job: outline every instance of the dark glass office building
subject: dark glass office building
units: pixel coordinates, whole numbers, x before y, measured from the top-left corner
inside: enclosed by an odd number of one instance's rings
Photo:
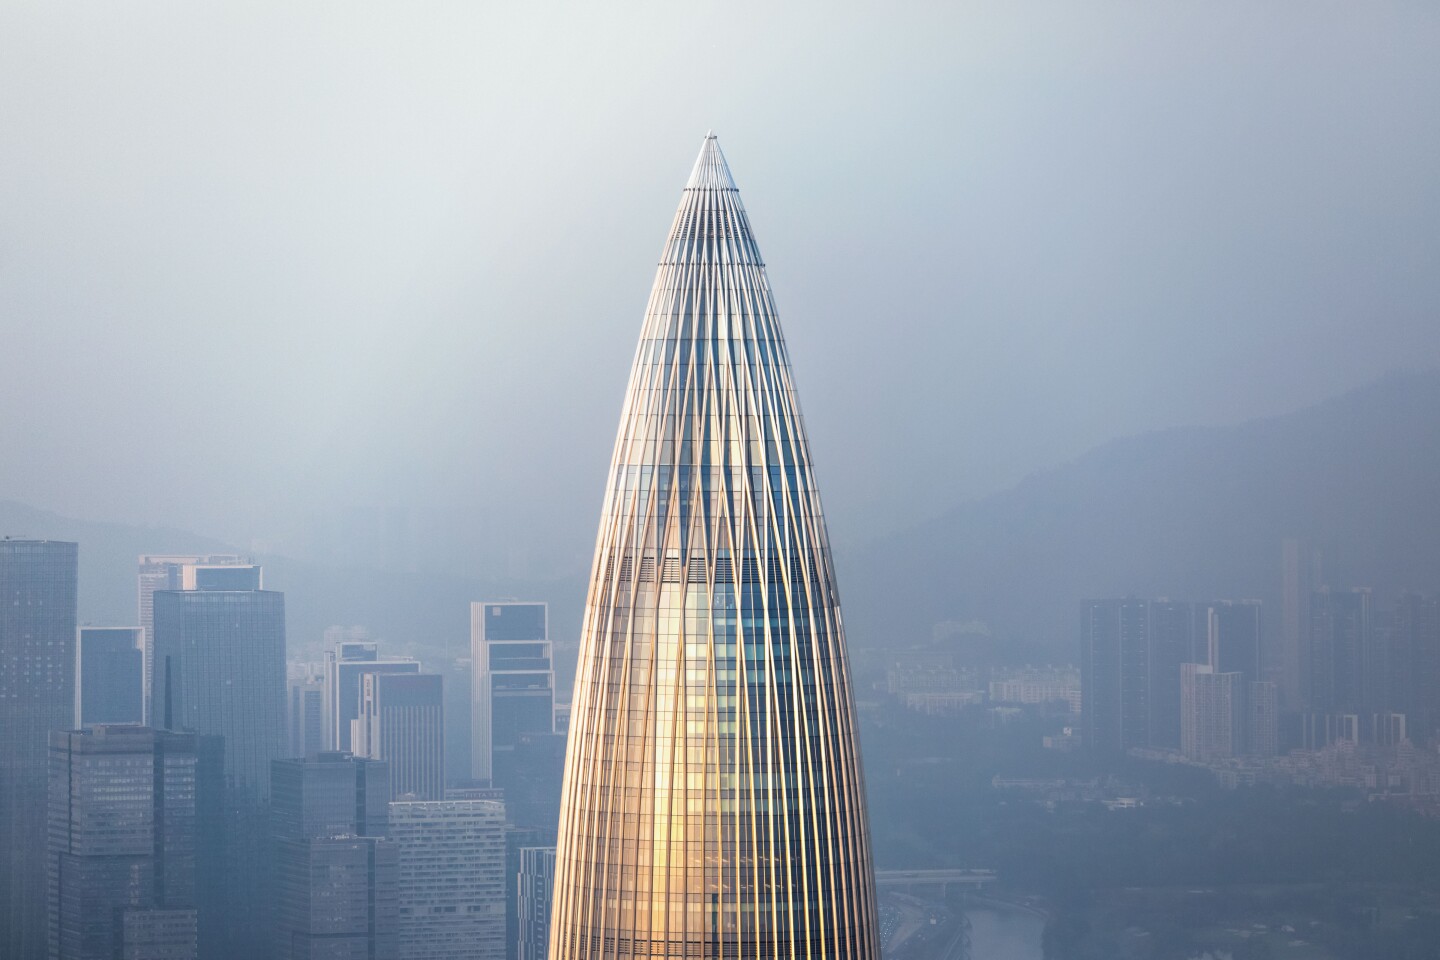
[[[267,835],[270,765],[286,753],[285,611],[283,594],[262,589],[260,567],[239,565],[182,567],[182,590],[153,593],[155,631],[151,710],[152,724],[167,729],[193,732],[223,743],[223,775],[211,869],[218,872],[218,886],[200,899],[201,950],[208,960],[242,960],[266,954],[272,944],[272,848]]]
[[[10,960],[37,960],[46,954],[45,852],[49,733],[74,727],[78,545],[70,542],[2,539],[0,543],[0,956]]]
[[[272,817],[276,872],[273,902],[275,933],[273,954],[279,960],[395,960],[398,956],[398,847],[388,839],[389,774],[385,762],[356,758],[342,752],[326,752],[310,758],[274,761]]]
[[[114,627],[82,627],[79,634],[80,656],[80,725],[134,723],[143,723],[143,647],[140,628]]]
[[[262,802],[269,794],[270,763],[286,753],[285,609],[283,593],[259,589],[258,570],[238,582],[234,579],[252,568],[228,566],[212,585],[201,579],[194,589],[153,593],[155,629],[152,715],[159,727],[222,736],[225,740],[225,772],[230,790]]]
[[[198,948],[196,900],[197,810],[197,737],[132,725],[97,725],[82,731],[53,732],[50,736],[48,875],[49,956],[54,960],[114,960],[136,957],[196,960]]]

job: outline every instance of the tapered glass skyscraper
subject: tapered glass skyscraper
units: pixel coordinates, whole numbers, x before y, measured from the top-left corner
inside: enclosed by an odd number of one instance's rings
[[[717,140],[707,136],[681,201],[655,279],[622,413],[584,618],[559,834],[550,956],[556,960],[622,957],[878,958],[872,867],[855,716],[832,563],[805,433],[766,270]]]

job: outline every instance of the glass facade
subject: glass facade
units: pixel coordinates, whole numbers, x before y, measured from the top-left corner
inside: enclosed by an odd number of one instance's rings
[[[707,137],[676,214],[650,299],[618,432],[584,620],[559,833],[550,954],[556,960],[609,957],[878,958],[872,864],[851,685],[828,540],[785,346],[766,271],[717,141]]]
[[[0,956],[10,960],[34,960],[46,954],[45,841],[48,733],[73,727],[74,718],[78,545],[70,542],[0,539]]]
[[[257,803],[268,798],[271,761],[283,757],[286,748],[285,709],[286,690],[284,596],[279,592],[259,590],[229,591],[182,590],[153,593],[155,629],[152,716],[159,727],[225,737],[225,772],[229,788]]]
[[[120,955],[160,956],[140,949],[163,945],[170,960],[194,960],[198,950],[195,902],[197,814],[197,737],[134,726],[96,726],[83,730],[50,734],[48,877],[49,957],[104,960]]]
[[[140,628],[96,627],[82,627],[79,634],[80,654],[80,725],[127,723],[140,724],[143,720],[143,651]]]
[[[552,648],[548,638],[548,606],[544,603],[520,602],[472,603],[472,777],[509,788],[521,773],[516,762],[516,751],[525,735],[553,732],[554,682]]]

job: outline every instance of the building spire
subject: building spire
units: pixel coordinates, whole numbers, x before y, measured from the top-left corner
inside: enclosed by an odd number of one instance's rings
[[[736,187],[723,154],[718,144],[718,139],[711,130],[705,137],[685,189],[690,190],[716,189],[735,190]]]

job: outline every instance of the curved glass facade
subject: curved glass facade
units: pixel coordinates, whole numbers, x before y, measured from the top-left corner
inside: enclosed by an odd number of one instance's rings
[[[831,556],[800,411],[765,267],[716,139],[707,136],[678,208],[652,291],[622,413],[584,619],[560,823],[550,956],[556,960],[623,957],[878,958],[873,878],[856,723]]]

